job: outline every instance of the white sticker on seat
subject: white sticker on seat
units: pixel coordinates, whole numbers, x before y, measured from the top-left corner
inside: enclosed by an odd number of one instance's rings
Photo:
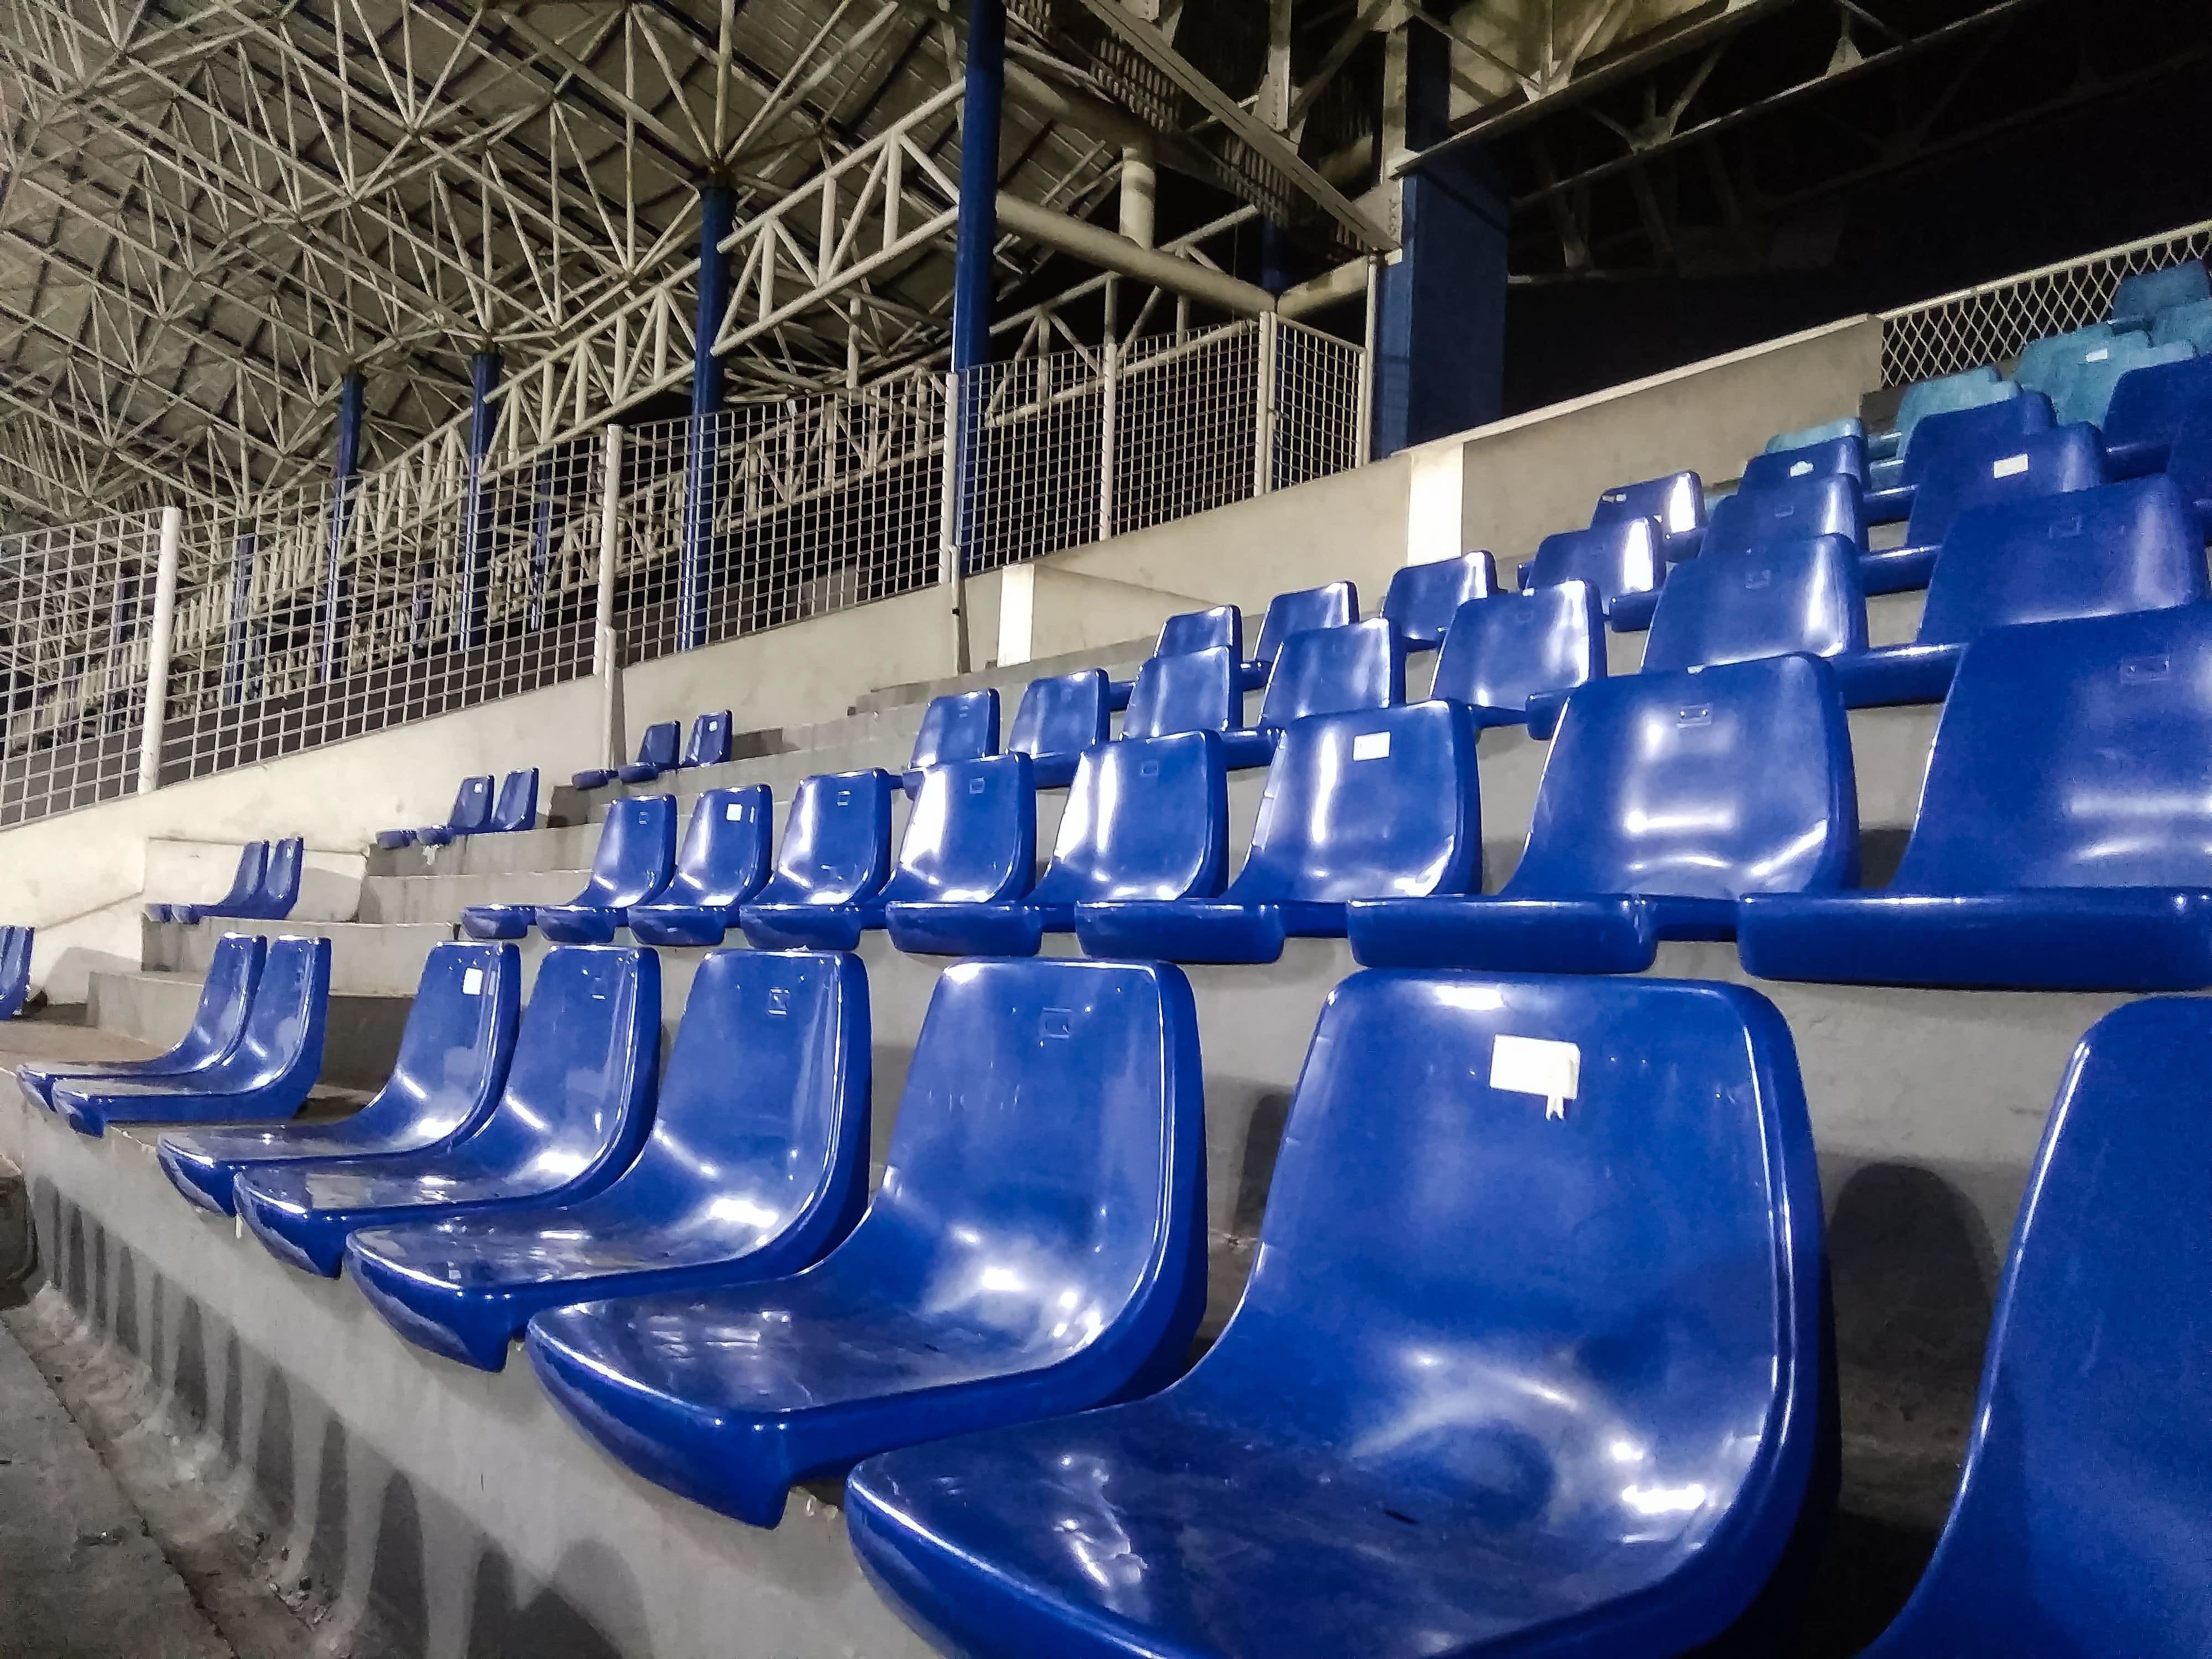
[[[470,997],[480,994],[483,981],[483,970],[479,968],[470,968],[464,972],[463,994]]]
[[[1813,471],[1814,466],[1811,462],[1802,460],[1791,465],[1788,476],[1794,477],[1808,475]]]
[[[1354,735],[1352,744],[1352,758],[1356,761],[1387,757],[1390,751],[1390,734],[1385,732]]]
[[[1490,1086],[1494,1090],[1540,1096],[1546,1100],[1547,1119],[1565,1117],[1565,1103],[1578,1093],[1580,1054],[1578,1046],[1570,1042],[1501,1035],[1494,1039]]]
[[[1992,465],[1992,477],[2002,478],[2020,475],[2028,470],[2030,458],[2024,453],[1998,459]]]
[[[2110,348],[2100,347],[2087,353],[2083,361],[2087,362],[2095,362],[2106,361],[2110,357]]]
[[[742,822],[744,817],[744,810],[742,804],[735,802],[726,803],[726,820],[729,822]]]

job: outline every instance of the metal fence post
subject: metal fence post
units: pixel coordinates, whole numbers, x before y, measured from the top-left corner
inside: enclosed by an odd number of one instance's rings
[[[974,461],[965,452],[977,434],[970,431],[963,400],[964,375],[957,372],[948,372],[944,380],[945,413],[940,526],[939,582],[947,590],[954,674],[968,673],[971,659],[965,612],[965,558],[960,538],[963,527],[972,532],[972,525],[965,525],[961,500],[964,480],[972,474]]]
[[[165,725],[182,520],[181,509],[173,507],[162,510],[160,525],[155,605],[149,642],[144,715],[139,759],[138,793],[152,793],[157,787]]]
[[[1115,472],[1118,430],[1118,394],[1121,358],[1120,349],[1109,333],[1103,346],[1102,409],[1097,538],[1101,542],[1115,535]]]
[[[1365,465],[1372,458],[1373,380],[1376,349],[1379,276],[1382,262],[1380,256],[1370,256],[1367,261],[1364,323],[1361,357],[1358,364],[1354,465]]]
[[[1261,313],[1258,319],[1257,401],[1253,491],[1255,496],[1267,493],[1273,489],[1278,424],[1277,395],[1278,314],[1272,310]]]
[[[603,490],[598,563],[592,671],[600,685],[601,751],[606,764],[619,765],[626,756],[619,641],[615,625],[617,565],[619,552],[620,499],[623,434],[620,426],[611,424],[605,428]]]

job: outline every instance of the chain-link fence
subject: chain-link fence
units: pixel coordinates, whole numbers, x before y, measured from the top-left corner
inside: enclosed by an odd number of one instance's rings
[[[2105,319],[2122,278],[2212,253],[2211,220],[1883,313],[1882,386],[1892,388],[2015,358],[2027,343]]]

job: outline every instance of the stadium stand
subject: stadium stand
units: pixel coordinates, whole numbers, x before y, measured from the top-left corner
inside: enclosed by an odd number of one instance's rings
[[[29,927],[9,926],[0,929],[0,1018],[12,1019],[22,1010],[31,994],[32,956],[36,930]]]

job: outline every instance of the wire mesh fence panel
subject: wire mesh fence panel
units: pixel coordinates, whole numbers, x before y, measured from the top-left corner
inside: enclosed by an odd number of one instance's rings
[[[2106,319],[2121,279],[2212,253],[2212,222],[2204,222],[1883,314],[1882,385],[1896,387],[2015,358],[2028,343]]]
[[[963,391],[977,436],[969,468],[965,523],[956,528],[969,573],[994,569],[1097,540],[1100,535],[1108,370],[1102,354],[1072,350],[985,365],[971,372]]]
[[[145,513],[0,538],[0,651],[4,651],[6,699],[0,730],[0,826],[20,823],[121,796],[137,787],[160,550],[160,514]]]
[[[1360,392],[1365,358],[1363,348],[1291,320],[1277,324],[1274,388],[1276,414],[1272,479],[1273,488],[1284,488],[1346,471],[1358,465],[1363,405]]]
[[[1127,343],[1117,384],[1113,526],[1117,533],[1142,529],[1245,499],[1252,495],[1258,427],[1259,329],[1254,323],[1242,321],[1179,343],[1174,335],[1145,337]]]

